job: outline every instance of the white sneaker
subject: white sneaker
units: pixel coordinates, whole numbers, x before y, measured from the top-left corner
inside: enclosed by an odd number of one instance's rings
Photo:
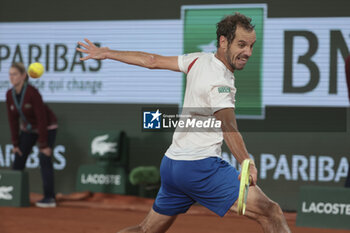
[[[53,208],[57,206],[56,203],[55,199],[53,198],[43,198],[43,199],[35,203],[35,204],[37,207],[46,208]]]

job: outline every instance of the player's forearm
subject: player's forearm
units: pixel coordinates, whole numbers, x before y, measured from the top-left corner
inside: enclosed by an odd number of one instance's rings
[[[157,55],[144,52],[132,51],[124,51],[110,50],[106,51],[106,56],[107,58],[125,63],[139,66],[152,69],[157,67],[156,66]]]
[[[222,122],[222,128],[224,139],[231,152],[235,157],[240,164],[242,163],[244,159],[249,159],[249,155],[248,153],[242,137],[238,130],[235,114],[233,108],[224,108],[214,113],[215,117]]]
[[[232,130],[231,131],[225,132],[224,133],[224,139],[231,152],[235,157],[237,161],[241,164],[242,163],[244,159],[250,159],[249,155],[242,137],[240,133],[238,131]]]

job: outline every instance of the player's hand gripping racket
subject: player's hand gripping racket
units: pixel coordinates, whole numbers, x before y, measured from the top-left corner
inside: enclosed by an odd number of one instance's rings
[[[250,174],[249,169],[251,161],[249,159],[245,159],[242,164],[241,173],[240,187],[239,191],[238,202],[238,209],[237,211],[238,215],[244,215],[245,213],[247,199],[250,182]]]

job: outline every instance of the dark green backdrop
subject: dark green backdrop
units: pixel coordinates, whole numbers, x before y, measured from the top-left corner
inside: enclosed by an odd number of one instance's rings
[[[93,104],[76,104],[50,103],[50,107],[56,112],[59,120],[59,128],[57,140],[57,144],[65,146],[66,150],[63,154],[66,159],[66,169],[56,171],[56,188],[58,192],[71,192],[75,190],[75,177],[79,164],[95,163],[89,156],[90,144],[90,132],[96,130],[125,130],[130,138],[130,168],[142,165],[154,165],[159,166],[162,156],[171,142],[171,133],[141,132],[141,109],[144,105]],[[286,154],[291,170],[291,155],[326,155],[334,158],[336,171],[341,157],[349,158],[350,144],[350,132],[349,128],[350,122],[350,109],[323,109],[317,108],[313,109],[295,108],[270,108],[266,108],[266,120],[239,120],[238,124],[245,140],[249,152],[254,155],[259,169],[261,152],[272,154],[278,159],[281,154]],[[280,203],[285,209],[296,210],[297,196],[301,184],[313,184],[333,186],[344,186],[344,177],[339,182],[291,181],[284,180],[282,175],[277,181],[272,179],[275,169],[267,172],[267,178],[259,180],[259,184],[269,196]],[[1,114],[0,119],[0,144],[4,149],[4,144],[10,144],[10,138],[5,111],[5,103],[0,103]],[[30,179],[31,191],[41,192],[41,182],[39,169],[30,169]],[[230,152],[224,145],[223,151]],[[321,129],[327,125],[325,133]],[[299,119],[302,114],[304,120]],[[319,129],[321,132],[314,132]],[[302,125],[309,126],[306,128]]]

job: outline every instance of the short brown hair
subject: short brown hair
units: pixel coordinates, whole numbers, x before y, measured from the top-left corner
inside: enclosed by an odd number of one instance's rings
[[[27,72],[26,71],[26,69],[23,63],[19,62],[14,62],[16,63],[12,63],[11,68],[15,68],[22,74],[26,73],[26,78],[25,81],[27,81],[29,77],[28,76]]]
[[[220,36],[223,36],[227,38],[228,44],[231,44],[235,37],[235,33],[237,28],[237,25],[241,26],[245,29],[250,32],[250,31],[254,30],[254,25],[250,24],[252,19],[244,15],[237,12],[233,15],[229,15],[225,17],[218,23],[217,24],[217,28],[216,32],[217,36],[217,48],[221,47],[220,46]]]

